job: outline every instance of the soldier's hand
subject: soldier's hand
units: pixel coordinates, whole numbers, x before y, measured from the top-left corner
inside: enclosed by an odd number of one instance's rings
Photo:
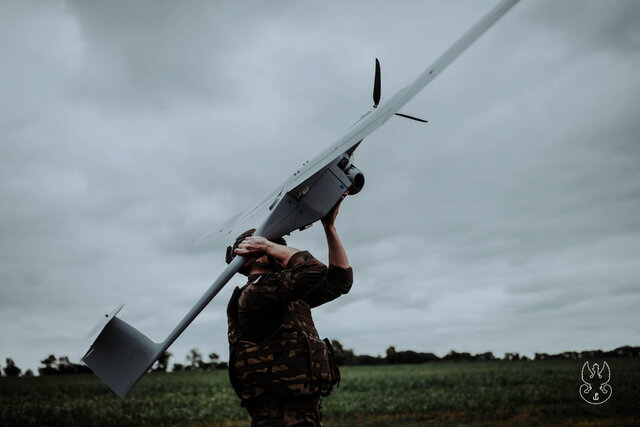
[[[273,245],[273,243],[263,237],[259,236],[253,236],[245,239],[241,242],[235,250],[235,253],[238,255],[244,256],[248,258],[256,258],[261,256],[266,253],[270,245]]]
[[[339,207],[341,203],[348,194],[347,190],[341,197],[339,200],[329,213],[324,217],[320,220],[325,228],[330,227],[332,227],[334,224],[339,211]]]

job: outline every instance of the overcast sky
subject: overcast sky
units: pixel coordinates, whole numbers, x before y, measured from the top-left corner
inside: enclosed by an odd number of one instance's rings
[[[223,269],[225,242],[197,241],[268,192],[302,164],[339,138],[372,104],[374,57],[382,63],[382,102],[411,81],[498,1],[448,1],[252,2],[64,2],[3,1],[0,6],[0,363],[11,356],[22,369],[35,368],[50,353],[78,360],[90,345],[82,340],[103,314],[125,302],[121,317],[155,340],[162,340]],[[395,117],[365,140],[356,153],[355,163],[367,176],[364,190],[344,202],[336,223],[354,269],[355,281],[351,293],[314,312],[319,332],[362,354],[383,354],[388,346],[444,354],[451,350],[475,352],[560,352],[640,344],[640,5],[639,1],[523,1],[503,18],[401,111],[430,120],[426,125]],[[170,349],[180,363],[192,347],[228,358],[225,307],[233,287],[244,282],[237,275]],[[326,247],[320,225],[289,237],[290,246],[307,249],[326,263]]]

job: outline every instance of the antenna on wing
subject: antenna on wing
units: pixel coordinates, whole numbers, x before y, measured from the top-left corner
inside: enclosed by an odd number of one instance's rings
[[[381,77],[380,64],[378,59],[376,57],[375,62],[375,75],[374,79],[373,100],[374,101],[373,108],[377,108],[381,97]],[[395,115],[413,120],[424,123],[429,121],[422,119],[412,116],[400,113],[395,113]]]

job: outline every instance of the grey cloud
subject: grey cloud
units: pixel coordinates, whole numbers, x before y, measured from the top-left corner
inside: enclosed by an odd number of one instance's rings
[[[142,108],[172,109],[176,104],[176,97],[187,97],[195,101],[205,101],[209,104],[221,96],[228,98],[232,95],[228,87],[234,76],[221,64],[233,62],[234,55],[253,39],[257,39],[261,29],[245,18],[246,6],[241,5],[234,7],[229,3],[193,2],[186,4],[178,4],[170,2],[101,2],[89,4],[82,2],[68,2],[68,9],[75,16],[83,42],[83,65],[80,69],[77,91],[93,100],[112,101],[112,108],[129,108],[142,103]],[[272,9],[264,9],[262,16],[266,18]]]
[[[406,2],[402,8],[383,1],[362,3],[175,3],[117,2],[7,3],[2,6],[0,48],[9,61],[0,71],[2,143],[0,147],[0,322],[12,325],[0,334],[3,349],[32,368],[49,353],[65,354],[102,311],[126,301],[123,317],[152,337],[163,338],[223,267],[223,241],[196,245],[198,238],[263,195],[341,134],[370,106],[374,57],[383,60],[383,100],[410,81],[494,2]],[[530,352],[628,345],[638,333],[620,325],[634,320],[638,271],[639,149],[636,105],[640,96],[634,3],[522,2],[407,106],[405,111],[431,120],[427,126],[395,118],[364,141],[354,160],[368,178],[364,190],[344,203],[337,223],[356,273],[353,292],[317,312],[319,330],[362,352],[381,353],[388,345],[444,353],[449,350]],[[178,359],[192,346],[225,353],[224,306],[232,288],[230,283],[172,348]],[[289,237],[290,244],[327,259],[323,233],[319,226]],[[590,336],[582,325],[598,323],[600,329]]]
[[[542,27],[559,34],[557,40],[561,42],[569,42],[574,46],[593,51],[604,48],[614,48],[626,53],[637,51],[640,41],[640,31],[636,25],[640,16],[640,5],[633,0],[619,1],[607,4],[593,0],[589,1],[535,2],[530,6],[532,21],[538,28]]]

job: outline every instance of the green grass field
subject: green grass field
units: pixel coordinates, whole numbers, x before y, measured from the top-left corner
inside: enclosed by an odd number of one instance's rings
[[[613,396],[601,406],[587,405],[578,395],[580,370],[584,361],[526,361],[441,362],[418,365],[404,365],[369,367],[343,367],[341,386],[323,401],[324,425],[329,426],[367,425],[372,426],[402,425],[539,425],[640,425],[640,359],[610,359],[609,363],[612,373]],[[249,420],[230,387],[225,370],[210,372],[154,373],[145,376],[125,399],[119,399],[93,375],[49,377],[0,378],[0,426],[24,425],[179,425],[184,426],[249,425]]]

